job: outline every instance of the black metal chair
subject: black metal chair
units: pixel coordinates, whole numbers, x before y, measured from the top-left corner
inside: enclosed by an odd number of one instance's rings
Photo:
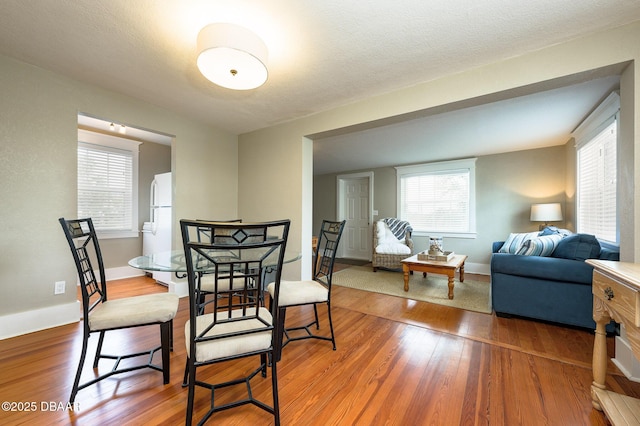
[[[331,314],[331,308],[330,304],[333,269],[339,243],[346,221],[336,222],[323,220],[318,238],[313,260],[313,279],[300,281],[282,281],[280,285],[279,294],[275,292],[275,287],[273,283],[267,286],[271,302],[277,301],[279,322],[279,328],[278,337],[283,340],[278,345],[279,352],[276,359],[280,360],[280,352],[282,348],[292,341],[312,338],[331,341],[333,345],[333,350],[336,350],[336,346]],[[313,305],[315,320],[307,325],[285,328],[286,308],[296,306],[309,305]],[[331,335],[330,337],[312,333],[310,329],[314,324],[319,331],[319,324],[317,304],[326,304]],[[304,331],[304,334],[294,336],[289,333],[295,331]]]
[[[164,385],[170,382],[170,365],[169,354],[172,349],[173,331],[173,319],[177,312],[179,300],[178,295],[166,293],[138,296],[111,300],[107,298],[107,286],[102,256],[94,225],[90,218],[85,219],[67,220],[60,218],[60,222],[72,253],[77,270],[82,294],[83,324],[83,341],[80,359],[69,401],[74,402],[77,392],[84,388],[113,375],[146,368],[162,371]],[[145,351],[121,355],[109,355],[101,353],[106,331],[150,325],[160,325],[161,345]],[[100,359],[109,359],[115,361],[111,370],[80,385],[84,363],[87,355],[88,341],[91,333],[99,333],[93,368],[97,370]],[[147,363],[120,368],[120,362],[125,359],[142,356],[147,357]],[[161,350],[162,365],[153,364],[153,357],[157,350]],[[97,270],[93,267],[92,261],[97,261]],[[95,279],[98,273],[100,280]]]
[[[272,311],[261,305],[259,294],[262,288],[263,270],[268,267],[275,267],[276,277],[273,288],[276,295],[279,290],[279,285],[290,222],[286,220],[261,223],[239,223],[180,220],[185,253],[189,290],[189,320],[185,325],[185,339],[187,348],[188,394],[186,424],[190,425],[193,417],[196,386],[210,390],[210,408],[199,424],[204,423],[216,412],[251,403],[274,415],[275,425],[279,425],[279,408],[276,363],[270,362],[273,400],[272,406],[253,397],[251,380],[260,373],[266,378],[269,359],[273,359],[275,345],[279,342],[275,334],[277,317],[277,305],[272,305]],[[196,372],[201,367],[251,356],[258,356],[260,360],[259,366],[248,375],[221,383],[208,383],[196,379]],[[236,401],[218,404],[215,395],[218,389],[243,384],[247,387],[247,397]],[[205,283],[200,277],[205,274],[212,279],[212,283]],[[212,237],[207,239],[197,238],[204,231]],[[201,297],[213,293],[213,297]]]

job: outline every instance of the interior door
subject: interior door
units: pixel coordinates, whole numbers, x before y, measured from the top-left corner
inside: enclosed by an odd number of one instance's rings
[[[342,241],[342,255],[346,258],[370,260],[371,252],[370,246],[371,242],[370,231],[371,226],[369,216],[370,207],[369,192],[369,178],[363,177],[361,178],[352,178],[344,179],[341,186],[342,190],[342,198],[343,213],[342,218],[346,220],[345,228],[343,232]]]

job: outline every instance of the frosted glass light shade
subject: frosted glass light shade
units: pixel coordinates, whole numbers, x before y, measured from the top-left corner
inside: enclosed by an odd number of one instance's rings
[[[207,79],[220,86],[236,90],[249,90],[260,86],[266,82],[268,74],[266,63],[268,52],[266,45],[257,35],[247,29],[237,25],[224,23],[216,23],[205,26],[200,32],[197,41],[197,49],[198,53],[197,64],[200,71]]]
[[[561,207],[560,203],[548,203],[546,204],[534,204],[531,206],[531,210],[530,221],[546,222],[545,223],[556,221],[562,221],[563,219]]]

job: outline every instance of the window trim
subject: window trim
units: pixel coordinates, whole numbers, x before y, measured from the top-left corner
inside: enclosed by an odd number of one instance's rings
[[[414,230],[413,235],[418,236],[425,236],[436,235],[451,238],[477,238],[476,217],[476,178],[475,174],[477,158],[464,159],[420,164],[408,166],[401,166],[395,167],[397,180],[397,214],[400,219],[403,215],[402,210],[402,195],[401,191],[402,179],[408,177],[440,172],[465,170],[469,170],[469,230],[466,232],[440,232],[436,230],[430,231],[418,231]]]
[[[579,179],[580,164],[579,163],[579,153],[580,149],[590,142],[601,132],[615,122],[617,127],[616,132],[617,137],[616,142],[616,156],[618,156],[620,140],[620,123],[619,119],[620,109],[620,97],[618,92],[614,91],[607,96],[604,101],[597,106],[594,111],[581,122],[572,133],[575,141],[576,154],[576,166],[575,170],[576,176],[576,204],[575,208],[576,230],[580,233],[580,215],[578,210],[580,206]],[[610,241],[603,238],[605,242],[617,245],[620,243],[620,224],[619,191],[616,186],[616,241]],[[617,183],[620,182],[619,178],[618,159],[616,166]]]
[[[99,133],[94,132],[82,129],[78,129],[78,146],[83,143],[93,145],[102,146],[108,148],[117,149],[131,152],[132,156],[132,203],[131,228],[127,230],[112,231],[96,230],[99,238],[104,239],[127,238],[138,238],[140,234],[139,228],[139,146],[142,142],[135,141],[130,139]],[[77,186],[76,188],[76,198],[77,196]]]

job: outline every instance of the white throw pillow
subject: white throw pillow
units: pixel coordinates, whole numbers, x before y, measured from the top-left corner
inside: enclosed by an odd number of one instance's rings
[[[376,224],[376,236],[378,243],[380,243],[384,242],[386,233],[385,230],[385,223],[382,221],[377,221]]]
[[[386,223],[382,221],[378,221],[376,227],[376,235],[378,244],[376,247],[376,252],[381,254],[404,255],[411,255],[411,250],[404,242],[397,239]]]
[[[382,221],[378,221],[376,230],[377,234],[377,240],[379,245],[382,244],[392,243],[399,244],[397,243],[404,244],[403,241],[399,241],[392,232],[386,223]]]

